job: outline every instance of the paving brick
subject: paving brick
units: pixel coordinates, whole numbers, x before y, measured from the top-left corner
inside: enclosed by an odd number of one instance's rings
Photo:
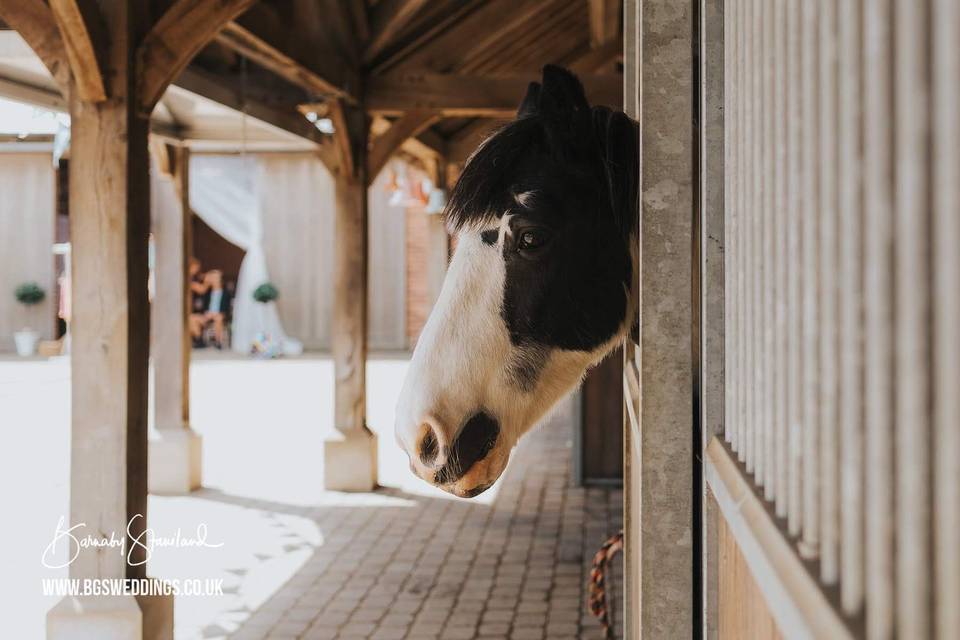
[[[380,640],[576,640],[602,637],[598,623],[585,612],[586,578],[593,553],[622,523],[622,491],[603,488],[580,489],[570,485],[569,465],[556,463],[569,458],[569,423],[557,418],[533,432],[520,445],[492,505],[416,496],[417,508],[380,506],[379,501],[367,506],[345,508],[339,497],[297,512],[314,520],[326,538],[306,565],[248,619],[231,638],[299,637],[309,640],[357,639]],[[622,594],[622,573],[617,563],[609,578],[614,594]],[[377,492],[409,501],[409,495],[387,487]],[[267,504],[249,500],[251,508],[270,509]]]

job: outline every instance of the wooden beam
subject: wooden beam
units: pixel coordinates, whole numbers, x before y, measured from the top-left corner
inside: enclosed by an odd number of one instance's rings
[[[421,72],[397,72],[382,76],[368,77],[366,104],[368,111],[378,115],[398,115],[409,110],[434,110],[444,116],[503,118],[513,117],[530,81],[536,79],[530,76],[495,76],[427,73]],[[615,74],[600,75],[584,75],[580,78],[584,85],[591,104],[618,107],[622,102],[622,77]]]
[[[334,146],[337,156],[337,165],[341,173],[347,176],[355,175],[356,166],[353,142],[351,138],[349,125],[347,121],[346,108],[342,103],[336,101],[331,103],[329,115],[334,128],[333,138]]]
[[[344,98],[351,102],[355,101],[342,88],[324,78],[311,68],[295,59],[236,22],[232,22],[227,24],[221,32],[216,35],[216,41],[290,82],[318,96]]]
[[[621,0],[587,0],[589,7],[590,37],[591,47],[595,48],[604,45],[610,40],[616,38],[620,31]]]
[[[402,144],[430,126],[440,118],[438,113],[430,111],[410,111],[396,121],[381,135],[373,140],[367,161],[367,175],[369,183],[375,180],[394,152],[401,148]]]
[[[168,86],[180,73],[200,50],[208,43],[221,28],[251,6],[257,0],[221,0],[217,2],[197,2],[193,0],[176,0],[152,27],[137,51],[139,107],[142,113],[149,114]]]
[[[37,55],[50,72],[64,94],[70,83],[70,66],[65,46],[57,28],[57,24],[51,9],[43,0],[0,0],[0,18],[11,28],[17,31]]]
[[[68,107],[66,101],[61,93],[33,85],[6,78],[0,78],[0,96],[57,111],[68,112]]]
[[[446,140],[430,129],[426,129],[416,135],[408,138],[401,143],[398,153],[402,154],[408,160],[421,165],[426,169],[446,156]],[[370,134],[375,137],[382,135],[392,126],[391,122],[382,116],[374,116],[371,120]]]
[[[374,7],[371,19],[372,36],[363,53],[363,62],[367,64],[374,60],[393,39],[402,28],[406,26],[421,8],[426,4],[426,0],[383,0]]]
[[[335,226],[332,321],[332,348],[334,364],[334,427],[337,433],[324,441],[324,487],[329,490],[350,491],[371,491],[377,484],[377,437],[366,425],[366,370],[368,335],[368,191],[366,173],[366,154],[368,129],[365,114],[357,110],[346,109],[338,102],[334,122],[340,131],[341,145],[348,147],[356,170],[353,174],[343,171],[334,176],[335,194]]]
[[[298,112],[296,106],[292,104],[287,108],[278,105],[268,104],[266,100],[250,95],[250,88],[243,89],[238,83],[219,75],[213,74],[192,66],[184,70],[176,80],[177,86],[238,111],[244,111],[250,116],[277,128],[309,140],[318,144],[322,144],[324,136],[317,128]]]
[[[49,5],[58,27],[72,71],[76,90],[81,100],[89,102],[101,102],[107,98],[103,70],[104,53],[102,49],[108,42],[102,18],[96,5],[88,0],[50,0]]]

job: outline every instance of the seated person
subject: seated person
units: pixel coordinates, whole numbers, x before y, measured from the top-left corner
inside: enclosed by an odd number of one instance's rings
[[[194,347],[203,347],[202,332],[204,325],[205,310],[203,297],[209,288],[206,279],[206,275],[202,270],[201,261],[195,257],[191,257],[188,264],[189,309],[188,324]]]
[[[202,346],[203,329],[212,324],[214,332],[214,346],[220,350],[224,345],[224,329],[230,313],[231,294],[224,285],[222,272],[218,270],[212,270],[206,273],[204,280],[205,291],[200,299],[201,303],[201,311],[190,314],[190,332],[194,339],[195,346]]]

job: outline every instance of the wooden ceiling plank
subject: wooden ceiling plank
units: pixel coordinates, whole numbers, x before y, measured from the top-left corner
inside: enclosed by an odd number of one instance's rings
[[[441,117],[436,111],[424,111],[414,110],[406,113],[397,120],[384,132],[372,141],[372,145],[367,160],[367,175],[368,181],[372,182],[383,168],[395,151],[400,148],[406,140],[414,137],[429,127]]]
[[[60,32],[72,71],[76,89],[81,100],[89,102],[103,102],[107,97],[103,71],[104,49],[109,41],[98,8],[89,0],[50,0],[49,5]]]
[[[371,19],[371,27],[372,35],[363,53],[362,59],[364,63],[369,64],[387,47],[395,37],[410,21],[426,3],[426,0],[382,0],[373,9]]]
[[[497,71],[513,70],[514,74],[524,67],[519,65],[518,53],[531,50],[539,51],[557,37],[557,25],[572,14],[578,7],[577,3],[571,3],[566,0],[562,0],[544,6],[540,12],[545,17],[531,24],[528,22],[515,24],[515,28],[504,35],[484,51],[482,56],[478,55],[467,61],[456,69],[457,72],[486,73]],[[540,66],[550,60],[545,58],[540,61]]]
[[[141,112],[149,114],[167,87],[222,27],[250,7],[256,0],[222,0],[218,2],[197,2],[193,0],[175,0],[163,15],[152,27],[139,48],[137,54],[140,107]]]
[[[467,0],[453,4],[452,10],[426,25],[403,41],[390,46],[371,65],[371,72],[379,74],[392,69],[405,58],[456,25],[477,8],[483,6],[486,0]]]
[[[491,0],[478,9],[429,42],[414,51],[398,65],[406,69],[429,69],[435,71],[448,71],[457,69],[463,62],[476,52],[481,51],[495,44],[504,32],[517,25],[527,23],[543,10],[549,0]]]
[[[60,34],[51,8],[42,0],[0,0],[0,17],[7,26],[17,31],[38,56],[54,78],[61,90],[65,95],[70,83],[70,65],[65,46]]]

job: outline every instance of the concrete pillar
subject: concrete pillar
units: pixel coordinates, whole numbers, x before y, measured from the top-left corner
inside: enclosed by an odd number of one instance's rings
[[[327,490],[350,491],[370,491],[377,485],[377,437],[366,425],[366,378],[368,295],[368,214],[366,168],[366,119],[361,112],[344,113],[339,125],[350,130],[340,132],[349,148],[343,150],[344,157],[349,156],[351,162],[345,162],[335,177],[335,235],[334,294],[332,336],[335,383],[334,432],[324,442],[324,485]]]
[[[191,429],[189,418],[189,376],[191,344],[187,323],[189,299],[188,262],[191,255],[191,243],[189,197],[189,149],[174,148],[169,151],[171,175],[162,175],[153,184],[173,192],[161,195],[176,198],[177,207],[159,207],[153,211],[153,227],[155,248],[155,292],[152,310],[156,434],[151,438],[149,446],[149,492],[157,494],[184,494],[201,487],[201,437]],[[157,193],[154,202],[166,202]]]
[[[627,363],[630,413],[635,415],[627,434],[628,457],[625,461],[627,512],[628,636],[647,639],[693,637],[699,633],[701,586],[694,579],[694,555],[701,542],[693,520],[699,515],[700,499],[695,454],[702,448],[694,406],[695,373],[698,377],[699,336],[692,332],[700,301],[695,304],[694,275],[698,269],[693,221],[697,213],[698,179],[694,132],[696,116],[693,51],[694,21],[698,14],[687,0],[649,0],[627,4],[625,43],[628,83],[624,101],[628,113],[637,114],[641,122],[640,302],[638,351]]]

